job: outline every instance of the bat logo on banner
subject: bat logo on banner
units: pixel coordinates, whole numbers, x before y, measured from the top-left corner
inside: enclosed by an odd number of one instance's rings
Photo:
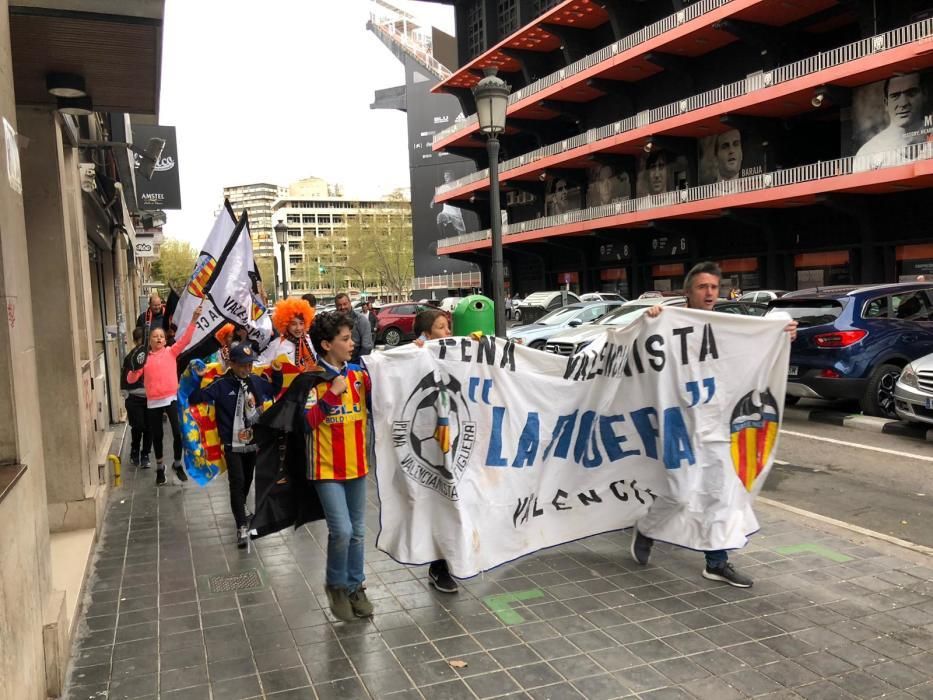
[[[443,372],[433,371],[424,376],[406,400],[401,419],[393,422],[393,444],[399,456],[402,470],[408,477],[420,485],[434,490],[450,500],[458,500],[456,489],[468,462],[476,440],[476,424],[471,419],[469,409],[459,381]]]
[[[760,403],[755,403],[755,391],[747,393],[737,404],[732,414],[730,429],[731,433],[731,454],[736,473],[747,490],[751,491],[758,476],[764,471],[773,450],[780,422],[780,414],[777,402],[769,390],[760,393]]]

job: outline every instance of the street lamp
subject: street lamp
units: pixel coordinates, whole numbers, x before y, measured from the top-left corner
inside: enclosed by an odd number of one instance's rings
[[[491,235],[492,239],[492,257],[491,268],[496,336],[502,338],[506,337],[504,291],[504,280],[499,182],[499,147],[498,134],[504,131],[510,86],[496,75],[497,70],[493,67],[485,69],[485,77],[481,79],[473,89],[477,110],[479,131],[487,135],[487,150],[489,166]]]
[[[282,298],[285,299],[288,297],[288,286],[286,266],[286,259],[287,227],[283,221],[279,221],[274,227],[274,231],[276,239],[280,246],[281,266]]]

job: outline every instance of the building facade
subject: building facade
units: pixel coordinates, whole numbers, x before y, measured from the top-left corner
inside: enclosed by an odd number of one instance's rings
[[[288,287],[291,294],[298,295],[310,292],[322,297],[332,296],[336,291],[349,291],[352,295],[398,298],[410,292],[413,273],[411,235],[411,203],[403,192],[380,199],[360,199],[338,196],[340,189],[319,178],[308,178],[289,185],[285,195],[273,205],[273,221],[283,221],[287,226],[287,249]]]
[[[933,178],[933,55],[926,49],[933,38],[933,3],[923,0],[854,3],[837,0],[707,0],[640,3],[594,2],[590,0],[456,0],[455,5],[459,60],[457,69],[433,88],[458,98],[466,117],[433,137],[432,149],[470,157],[477,166],[468,174],[437,186],[434,202],[474,210],[482,219],[482,230],[441,239],[437,253],[478,264],[487,273],[490,259],[488,167],[471,91],[485,69],[494,69],[512,86],[499,170],[507,219],[503,238],[508,287],[521,294],[564,286],[580,291],[611,290],[627,294],[678,289],[692,263],[712,258],[724,267],[724,287],[794,289],[834,283],[852,284],[893,281],[933,272],[933,213],[926,203]]]
[[[0,618],[3,652],[0,656],[0,697],[33,700],[60,696],[73,636],[83,640],[89,631],[75,627],[91,556],[113,480],[108,454],[119,450],[123,409],[119,388],[119,369],[138,310],[141,282],[135,251],[134,164],[130,150],[109,140],[127,113],[155,116],[158,110],[163,1],[125,0],[119,3],[68,1],[0,0],[0,242],[0,292],[6,313],[0,327],[0,520],[7,525],[0,541]],[[65,86],[49,76],[66,74],[70,90],[85,95],[62,101],[52,92]]]
[[[243,185],[225,187],[223,192],[224,196],[230,203],[234,211],[238,215],[245,209],[248,213],[251,236],[255,255],[261,257],[271,257],[275,255],[275,243],[272,217],[274,204],[288,190],[280,186],[267,183],[255,183]]]

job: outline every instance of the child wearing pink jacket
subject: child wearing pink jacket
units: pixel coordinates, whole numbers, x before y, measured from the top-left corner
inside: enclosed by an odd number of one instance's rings
[[[173,469],[179,481],[187,481],[187,477],[181,464],[182,446],[176,397],[178,389],[177,359],[192,339],[202,308],[199,304],[185,332],[170,348],[166,344],[166,335],[162,328],[151,329],[149,340],[149,353],[142,369],[127,372],[127,382],[132,383],[143,377],[147,403],[147,420],[157,463],[156,486],[163,485],[166,481],[163,459],[163,439],[162,416],[167,413],[173,437]]]

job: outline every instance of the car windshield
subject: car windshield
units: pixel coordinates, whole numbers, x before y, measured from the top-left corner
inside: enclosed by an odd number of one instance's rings
[[[802,328],[827,324],[831,323],[840,316],[843,306],[841,302],[829,299],[816,299],[781,298],[772,301],[768,312],[776,310],[788,313]]]
[[[597,321],[597,325],[609,325],[613,326],[620,325],[627,325],[639,317],[639,315],[655,304],[648,304],[630,305],[626,304],[617,308],[613,311],[607,314]]]
[[[543,316],[535,322],[535,325],[542,325],[546,326],[559,325],[570,320],[572,316],[579,312],[579,308],[562,307],[554,310]]]

